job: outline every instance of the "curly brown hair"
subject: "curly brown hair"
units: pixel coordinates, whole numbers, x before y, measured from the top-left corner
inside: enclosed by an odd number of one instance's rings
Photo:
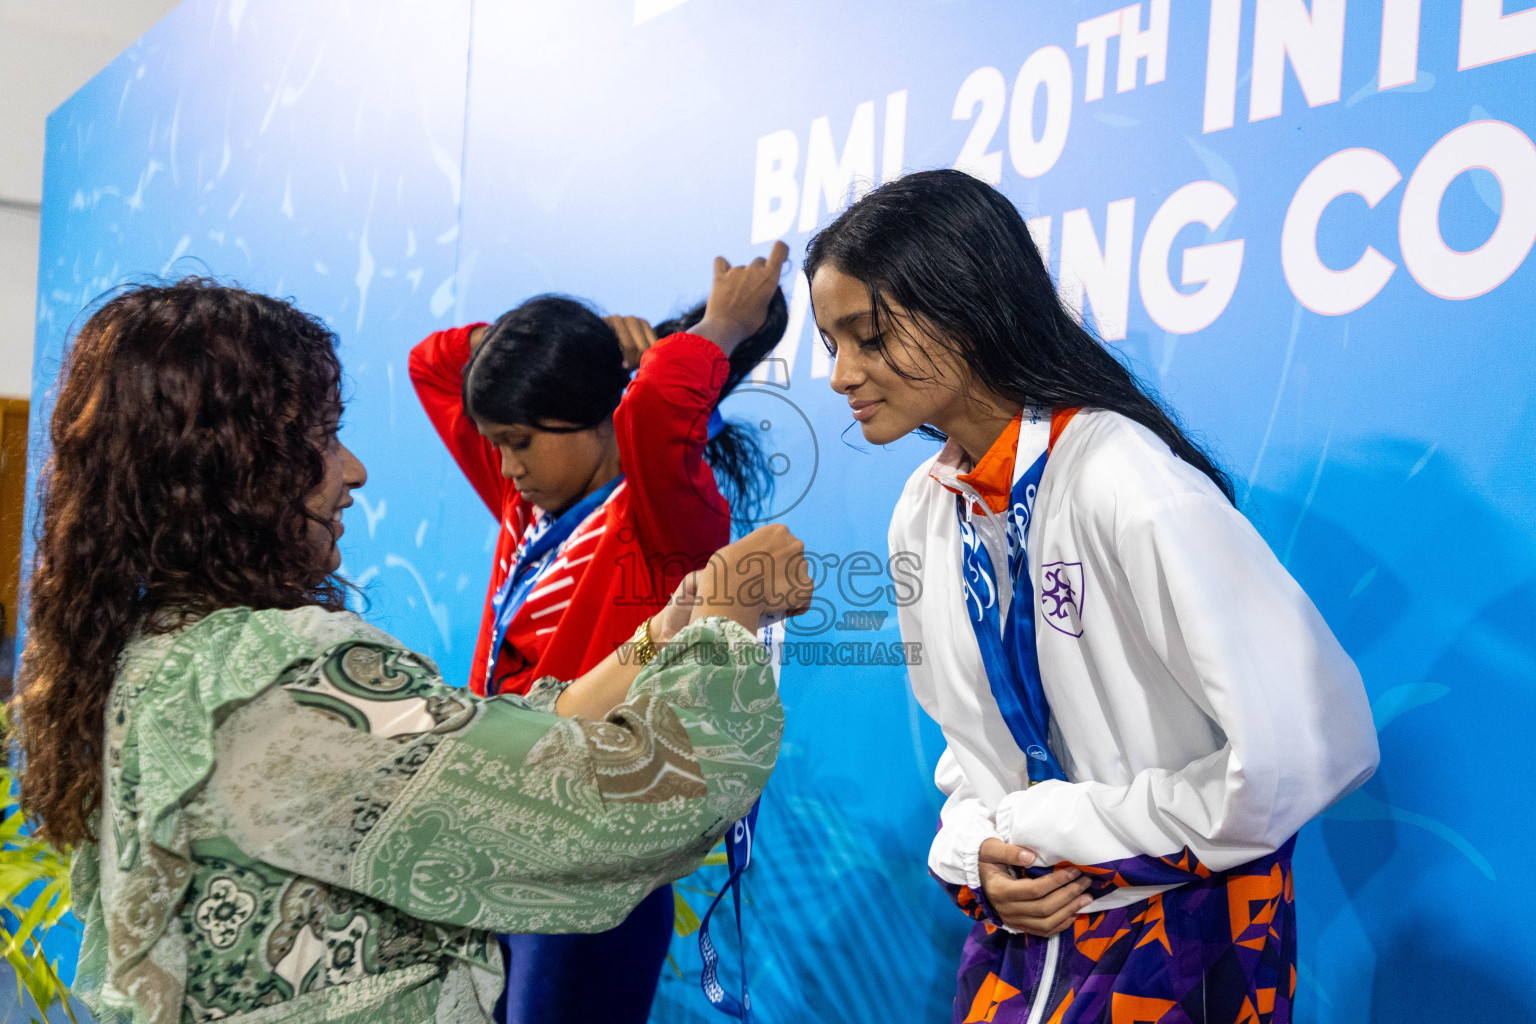
[[[40,520],[19,686],[10,706],[24,758],[19,797],[41,836],[62,848],[90,839],[101,796],[105,707],[124,644],[141,631],[167,632],[223,607],[291,608],[315,604],[334,610],[345,607],[346,584],[316,565],[305,500],[324,479],[323,449],[342,410],[335,337],[322,322],[283,301],[194,277],[171,285],[129,287],[104,304],[81,328],[65,363],[50,426],[52,454],[39,483]]]

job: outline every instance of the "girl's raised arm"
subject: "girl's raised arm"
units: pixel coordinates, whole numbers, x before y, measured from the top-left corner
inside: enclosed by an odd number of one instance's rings
[[[644,346],[636,357],[640,368],[614,415],[616,435],[643,548],[658,562],[650,567],[657,578],[678,578],[728,538],[729,514],[704,455],[709,421],[729,373],[728,353],[762,326],[789,250],[777,242],[769,256],[735,268],[720,256],[715,260],[714,280],[703,320],[687,331]],[[634,318],[617,318],[625,325],[618,337],[629,340],[625,355],[647,341]],[[713,521],[724,533],[718,537],[701,530],[701,521]]]
[[[483,336],[487,325],[480,323],[433,333],[413,348],[408,359],[409,375],[424,409],[443,442],[475,490],[496,517],[502,516],[505,492],[511,487],[500,472],[500,458],[495,447],[480,434],[464,410],[462,393],[463,373],[474,347]]]

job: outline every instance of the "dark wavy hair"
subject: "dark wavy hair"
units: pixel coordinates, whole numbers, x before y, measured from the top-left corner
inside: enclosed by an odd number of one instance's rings
[[[17,694],[10,705],[24,759],[20,801],[43,837],[61,847],[87,840],[101,799],[104,711],[123,646],[139,632],[167,633],[219,608],[345,607],[346,586],[317,565],[306,530],[318,518],[304,503],[325,477],[322,451],[341,414],[340,371],[333,335],[323,323],[286,302],[194,277],[171,284],[130,286],[102,305],[81,328],[65,363],[50,426],[52,454],[41,475],[39,534],[31,581],[27,634]]]
[[[880,325],[892,323],[891,301],[932,326],[938,342],[949,347],[987,388],[1020,404],[1050,407],[1090,407],[1114,411],[1142,424],[1163,440],[1176,455],[1208,476],[1231,502],[1234,493],[1228,476],[1186,435],[1172,414],[1063,304],[1018,209],[996,189],[959,170],[934,170],[911,174],[881,186],[858,201],[810,240],[803,269],[809,278],[825,263],[861,281],[869,289],[876,339],[885,337]]]
[[[629,380],[616,333],[588,304],[566,296],[544,295],[531,298],[493,322],[465,368],[462,396],[466,413],[493,423],[526,425],[557,432],[583,431],[610,420]],[[704,453],[736,521],[747,524],[760,518],[771,496],[773,475],[753,429],[730,421],[707,445]],[[733,349],[720,399],[730,393],[782,338],[789,318],[782,290],[775,290],[763,326]],[[654,327],[658,338],[686,330],[702,320],[705,308],[703,303]]]

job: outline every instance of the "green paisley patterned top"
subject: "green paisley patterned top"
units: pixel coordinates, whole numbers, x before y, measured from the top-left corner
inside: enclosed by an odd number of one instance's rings
[[[687,627],[639,674],[624,702],[599,723],[558,717],[551,710],[565,683],[543,679],[529,696],[482,699],[444,684],[436,667],[350,612],[221,610],[175,633],[139,639],[125,651],[107,710],[104,791],[96,844],[77,851],[73,890],[86,927],[76,988],[103,1024],[198,1022],[487,1022],[503,978],[493,932],[596,931],[614,926],[656,886],[689,873],[763,789],[774,763],[784,720],[774,681],[751,634],[727,619],[707,619]]]

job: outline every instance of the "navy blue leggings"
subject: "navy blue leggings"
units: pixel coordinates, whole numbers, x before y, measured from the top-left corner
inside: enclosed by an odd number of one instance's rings
[[[546,935],[519,934],[498,936],[508,959],[507,989],[495,1017],[500,1024],[646,1024],[674,925],[674,903],[671,885],[653,891],[617,928],[594,934]]]

